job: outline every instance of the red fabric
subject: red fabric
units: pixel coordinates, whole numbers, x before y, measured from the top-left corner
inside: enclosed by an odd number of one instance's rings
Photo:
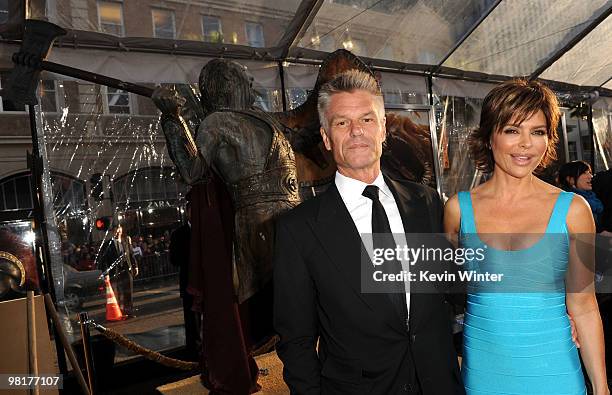
[[[191,193],[191,216],[192,220],[191,253],[188,292],[200,299],[203,318],[202,382],[215,394],[250,394],[257,390],[258,367],[249,352],[250,346],[248,338],[243,331],[240,306],[236,303],[232,278],[232,258],[233,212],[230,197],[222,181],[214,175],[210,182],[193,186]]]

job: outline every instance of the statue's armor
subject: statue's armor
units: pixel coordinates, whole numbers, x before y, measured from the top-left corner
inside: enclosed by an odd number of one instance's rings
[[[292,148],[282,132],[280,124],[264,112],[249,110],[226,110],[222,112],[232,112],[246,115],[257,119],[269,125],[272,131],[272,140],[263,171],[254,174],[227,185],[233,202],[235,212],[234,259],[238,277],[237,295],[239,302],[246,300],[272,279],[272,259],[274,236],[274,217],[300,204],[295,158]]]
[[[255,97],[241,68],[231,64],[225,65],[220,61],[206,65],[200,80],[200,89],[208,100],[202,102],[205,111],[201,114],[195,113],[186,116],[184,121],[169,111],[162,113],[161,123],[167,142],[168,150],[184,181],[192,185],[207,179],[212,168],[223,180],[231,197],[234,210],[234,228],[233,261],[237,276],[236,290],[238,301],[242,302],[264,287],[272,278],[272,258],[274,239],[274,217],[298,205],[300,201],[295,155],[279,121],[262,110],[250,108]],[[187,147],[185,130],[196,125],[201,118],[195,140],[198,152],[195,156]],[[210,78],[209,72],[216,78]],[[234,87],[229,89],[228,83]]]

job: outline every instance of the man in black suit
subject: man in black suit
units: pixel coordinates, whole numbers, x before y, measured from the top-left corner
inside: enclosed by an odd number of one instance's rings
[[[131,238],[123,233],[123,228],[121,224],[117,224],[112,230],[114,236],[108,240],[103,248],[103,253],[102,264],[105,270],[110,269],[109,274],[112,286],[115,292],[119,306],[123,314],[128,317],[134,317],[133,296],[133,278],[139,274],[138,265],[133,253]]]
[[[171,237],[169,251],[171,264],[179,267],[179,287],[180,293],[183,303],[186,348],[189,358],[193,360],[198,360],[199,352],[201,349],[200,330],[201,326],[201,314],[192,310],[194,299],[193,295],[187,292],[189,273],[191,245],[191,203],[189,200],[185,207],[187,222],[173,231]]]
[[[369,74],[353,70],[341,74],[323,86],[319,94],[319,113],[322,137],[326,148],[332,152],[338,169],[334,184],[323,194],[302,204],[277,220],[274,266],[274,325],[281,338],[276,350],[284,365],[284,379],[293,394],[418,394],[431,395],[464,394],[452,338],[448,307],[442,294],[404,293],[387,294],[362,292],[360,267],[367,242],[359,235],[382,232],[398,234],[411,233],[442,233],[442,205],[435,191],[416,183],[392,181],[380,172],[380,159],[386,132],[383,97],[376,80]]]

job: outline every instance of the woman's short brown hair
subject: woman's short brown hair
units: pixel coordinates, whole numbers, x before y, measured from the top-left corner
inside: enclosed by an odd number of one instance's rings
[[[542,170],[557,158],[556,151],[556,145],[558,141],[557,127],[560,117],[560,112],[558,102],[553,91],[541,82],[522,79],[513,79],[496,87],[485,97],[482,108],[479,127],[470,134],[468,141],[471,154],[477,168],[487,173],[493,172],[494,162],[490,144],[493,133],[499,132],[503,126],[511,122],[520,124],[541,109],[547,121],[547,128],[548,146],[543,158],[536,170]]]

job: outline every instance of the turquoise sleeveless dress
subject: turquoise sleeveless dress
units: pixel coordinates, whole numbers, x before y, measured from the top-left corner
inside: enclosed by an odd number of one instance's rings
[[[537,242],[527,249],[510,251],[496,249],[485,244],[477,233],[470,193],[461,191],[458,195],[461,213],[460,244],[463,248],[483,248],[485,258],[478,261],[472,260],[466,263],[465,269],[481,273],[503,273],[505,284],[490,282],[468,282],[467,309],[464,320],[464,336],[462,374],[467,395],[494,394],[573,394],[586,394],[584,379],[577,349],[571,338],[571,329],[565,303],[565,286],[564,279],[568,264],[569,240],[566,224],[566,216],[574,194],[562,191],[556,202],[545,233]]]

